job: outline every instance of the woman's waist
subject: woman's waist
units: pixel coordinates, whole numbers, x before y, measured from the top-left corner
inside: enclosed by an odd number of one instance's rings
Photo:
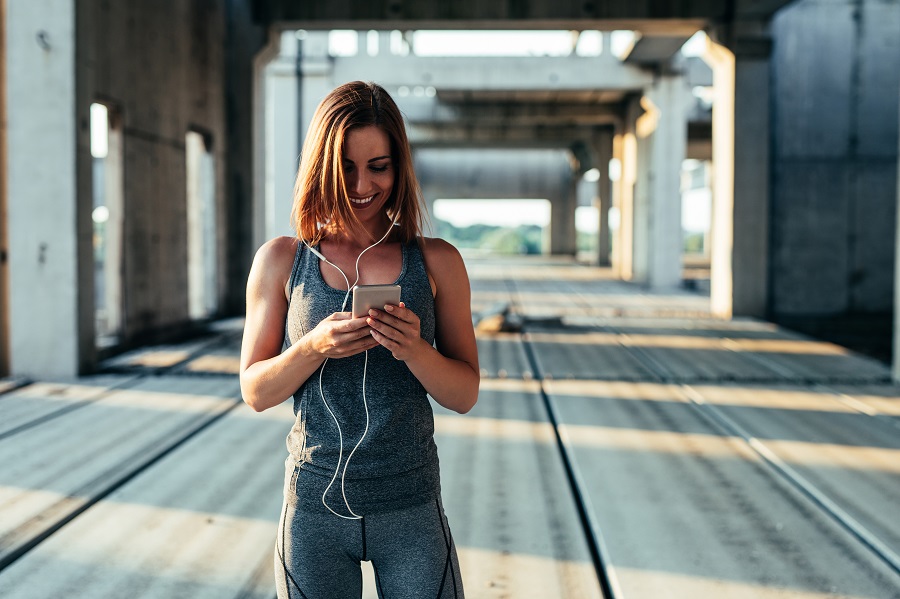
[[[290,455],[287,461],[285,499],[304,506],[308,509],[326,509],[322,501],[338,513],[346,513],[344,499],[357,514],[406,508],[427,501],[440,494],[440,472],[436,451],[422,463],[408,470],[396,472],[375,472],[368,476],[353,475],[348,471],[345,477],[333,467],[329,468],[310,462],[296,463]]]

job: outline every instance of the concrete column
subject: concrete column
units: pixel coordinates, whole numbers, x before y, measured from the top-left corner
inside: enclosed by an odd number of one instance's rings
[[[611,261],[609,217],[609,210],[612,206],[612,183],[610,179],[609,164],[613,156],[613,129],[605,128],[596,134],[593,140],[593,152],[596,157],[596,167],[599,171],[600,177],[596,184],[595,206],[598,210],[598,247],[597,262],[599,266],[611,266]]]
[[[770,202],[770,128],[769,94],[770,69],[769,60],[771,43],[767,35],[738,39],[735,45],[735,112],[734,222],[740,225],[734,228],[733,265],[733,314],[764,318],[767,314],[769,294]]]
[[[78,102],[76,64],[76,3],[72,0],[38,0],[7,3],[6,27],[8,180],[7,187],[9,230],[9,308],[10,370],[12,375],[47,379],[75,376],[93,364],[93,269],[89,246],[80,241],[79,235],[90,241],[90,168],[80,186],[89,192],[79,201],[79,166],[90,161],[89,130],[85,147],[83,134],[79,136],[78,117],[88,120],[88,107]],[[87,162],[79,154],[87,152]],[[82,254],[88,249],[87,262]]]
[[[253,160],[252,241],[253,251],[260,247],[269,237],[274,228],[273,223],[274,214],[268,209],[274,191],[270,189],[272,180],[271,150],[269,146],[271,127],[271,90],[269,84],[269,65],[280,53],[281,33],[270,32],[268,43],[253,59]]]
[[[613,188],[613,204],[618,210],[618,225],[613,243],[612,259],[614,272],[622,279],[628,281],[633,279],[634,192],[637,175],[637,142],[635,128],[637,116],[640,110],[639,99],[635,97],[627,102],[623,123],[616,131],[613,142],[613,153],[619,164],[620,176]]]
[[[634,244],[634,279],[646,283],[655,288],[670,288],[679,285],[681,278],[682,239],[680,185],[681,166],[685,156],[687,129],[685,103],[687,91],[681,75],[664,75],[659,77],[642,101],[645,112],[639,117],[636,125],[638,152],[638,178],[635,191]]]
[[[9,372],[9,301],[7,221],[7,135],[6,126],[7,122],[6,93],[6,0],[0,0],[0,377],[7,376]]]
[[[893,327],[894,332],[893,347],[892,374],[895,382],[900,382],[900,143],[898,143],[897,210],[897,225],[895,228],[895,261]]]
[[[652,235],[650,229],[652,221],[651,179],[652,159],[652,131],[659,117],[659,110],[645,97],[641,98],[640,105],[644,112],[638,118],[636,122],[635,146],[636,150],[635,181],[634,186],[632,212],[632,280],[639,283],[649,284],[650,274],[650,262]]]
[[[734,152],[735,148],[734,129],[735,60],[732,52],[724,46],[716,43],[709,39],[703,58],[713,71],[713,93],[712,136],[713,140],[712,177],[712,218],[710,235],[711,289],[711,313],[722,318],[731,318],[733,310],[733,287],[732,264],[734,189]]]
[[[575,221],[575,210],[577,206],[577,186],[579,178],[576,173],[572,172],[567,179],[561,183],[561,192],[557,197],[551,198],[550,239],[549,249],[551,255],[575,255],[577,251],[577,233]]]
[[[299,50],[302,54],[300,69],[302,76],[300,83],[300,100],[298,117],[300,130],[300,148],[305,139],[306,133],[316,109],[321,101],[336,85],[345,81],[336,82],[333,78],[332,62],[328,55],[328,32],[320,31],[312,31],[306,33],[300,43]]]
[[[291,206],[293,199],[292,194],[304,142],[313,116],[318,106],[324,98],[335,86],[332,65],[328,55],[328,31],[310,31],[300,41],[298,49],[301,55],[300,60],[299,101],[293,108],[296,112],[294,116],[297,127],[297,150],[293,156],[292,171],[289,178],[285,177],[284,181],[290,181],[291,189],[284,209],[279,210],[277,214],[277,222],[282,222],[291,227],[291,235],[293,235],[293,223],[289,222]]]
[[[266,240],[281,235],[293,235],[290,219],[294,183],[299,162],[301,142],[300,132],[302,126],[298,121],[299,92],[298,59],[300,41],[293,31],[281,32],[279,54],[267,69],[267,121],[266,125],[267,163],[265,204]]]
[[[769,99],[769,56],[771,44],[762,25],[737,23],[731,43],[732,51],[713,41],[709,41],[705,59],[713,69],[714,89],[713,114],[713,211],[711,255],[711,308],[714,314],[726,318],[736,315],[766,317],[769,292],[769,161],[770,132]]]

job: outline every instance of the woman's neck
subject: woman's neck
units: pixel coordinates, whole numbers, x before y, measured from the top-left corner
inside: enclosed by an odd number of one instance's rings
[[[379,241],[382,243],[390,241],[390,232],[393,226],[393,222],[388,219],[385,214],[385,218],[376,225],[365,223],[362,224],[362,229],[358,232],[347,229],[343,230],[334,230],[329,232],[328,237],[333,242],[361,248],[367,247]]]

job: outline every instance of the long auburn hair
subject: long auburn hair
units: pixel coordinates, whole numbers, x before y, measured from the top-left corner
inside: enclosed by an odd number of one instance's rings
[[[392,98],[381,86],[371,82],[354,81],[339,86],[326,96],[316,110],[304,142],[293,194],[291,220],[298,237],[310,244],[316,244],[332,230],[348,230],[358,234],[365,234],[362,225],[353,210],[347,193],[343,163],[345,141],[349,130],[360,127],[376,126],[384,130],[390,141],[391,161],[395,176],[391,195],[385,204],[388,216],[398,223],[394,233],[400,241],[407,242],[421,235],[425,216],[421,201],[421,191],[414,171],[411,152],[402,115]]]

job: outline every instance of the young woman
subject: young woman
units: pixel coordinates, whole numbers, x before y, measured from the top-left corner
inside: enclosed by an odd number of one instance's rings
[[[244,400],[256,411],[267,410],[292,395],[296,420],[288,437],[284,504],[276,544],[275,561],[278,598],[343,598],[361,596],[360,560],[372,560],[380,598],[464,597],[456,552],[441,502],[433,416],[427,395],[445,407],[465,414],[477,400],[479,368],[470,308],[470,288],[463,261],[453,245],[421,236],[423,212],[401,112],[383,87],[356,81],[336,88],[318,106],[305,141],[295,187],[292,220],[298,236],[273,239],[258,249],[248,280],[246,321],[241,354],[241,387]],[[353,319],[348,306],[352,285],[400,284],[402,300]]]

